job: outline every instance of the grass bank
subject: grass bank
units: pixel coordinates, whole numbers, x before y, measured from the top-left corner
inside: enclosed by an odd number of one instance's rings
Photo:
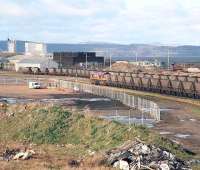
[[[191,156],[179,149],[179,145],[173,143],[168,140],[163,138],[156,134],[151,132],[146,128],[141,126],[131,125],[133,126],[124,125],[114,121],[110,122],[102,119],[84,115],[76,113],[72,114],[68,110],[61,107],[51,106],[40,106],[36,105],[25,108],[16,105],[11,108],[7,108],[8,112],[13,112],[13,116],[6,117],[0,120],[0,142],[5,143],[6,141],[25,142],[33,143],[41,145],[48,144],[72,144],[73,146],[77,146],[77,150],[81,149],[79,154],[84,155],[88,149],[88,148],[92,150],[97,151],[107,150],[118,146],[122,144],[128,140],[134,140],[136,137],[148,143],[154,144],[161,147],[165,148],[172,152],[178,156],[184,158]],[[84,148],[80,147],[78,146],[84,146]]]

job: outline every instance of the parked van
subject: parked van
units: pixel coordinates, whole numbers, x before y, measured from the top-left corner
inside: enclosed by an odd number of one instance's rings
[[[41,87],[41,85],[37,82],[29,82],[29,88],[32,89],[40,89]]]

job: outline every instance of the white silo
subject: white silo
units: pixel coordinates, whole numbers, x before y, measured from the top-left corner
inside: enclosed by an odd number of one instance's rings
[[[16,53],[16,42],[17,41],[13,40],[8,39],[7,43],[8,47],[8,52],[11,53]]]

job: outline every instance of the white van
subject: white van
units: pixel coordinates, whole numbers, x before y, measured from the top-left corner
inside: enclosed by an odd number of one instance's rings
[[[41,87],[41,85],[37,82],[29,82],[29,88],[32,89],[40,89]]]

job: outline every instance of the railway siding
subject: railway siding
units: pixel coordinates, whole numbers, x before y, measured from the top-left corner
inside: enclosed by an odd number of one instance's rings
[[[197,99],[197,101],[191,103],[199,103],[198,99],[200,99],[200,77],[196,76],[188,75],[179,75],[171,74],[173,75],[166,74],[138,73],[133,73],[115,72],[109,71],[110,74],[111,75],[107,77],[107,85],[117,87],[143,91],[160,93],[166,95],[172,95],[180,97],[190,98]],[[70,76],[79,77],[90,78],[90,73],[95,71],[96,70],[92,70],[74,69],[71,68],[67,69],[62,69],[62,71],[59,69],[51,69],[45,73],[41,73],[40,71],[37,71],[36,74],[47,74],[51,75]],[[30,73],[31,69],[30,68],[24,73]],[[145,80],[149,78],[150,83],[147,83]],[[127,80],[131,78],[131,81]],[[175,99],[178,100],[180,99]]]

